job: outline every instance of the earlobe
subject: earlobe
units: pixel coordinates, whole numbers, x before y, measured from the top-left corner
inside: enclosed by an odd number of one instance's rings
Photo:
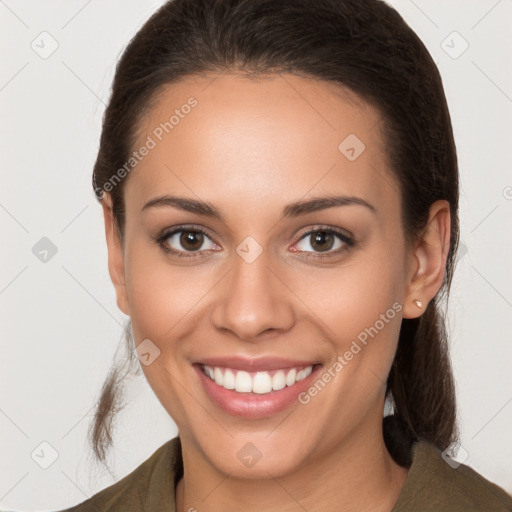
[[[411,274],[403,306],[403,318],[416,318],[422,315],[428,304],[434,297],[442,286],[445,274],[447,257],[450,246],[450,204],[445,200],[439,200],[431,205],[428,222],[426,227],[412,252],[410,262]]]
[[[110,195],[104,194],[101,203],[103,210],[106,238],[108,253],[108,268],[110,277],[115,289],[117,304],[119,308],[124,314],[129,315],[129,310],[126,292],[124,264],[124,257],[122,240],[118,225],[113,213],[112,202]]]

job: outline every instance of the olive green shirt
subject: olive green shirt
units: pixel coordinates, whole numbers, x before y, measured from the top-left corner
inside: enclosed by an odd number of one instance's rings
[[[413,445],[413,460],[404,486],[392,512],[512,512],[512,497],[499,487],[487,480],[470,468],[464,465],[454,468],[443,459],[439,450],[431,444],[421,441]],[[177,437],[167,442],[155,451],[150,457],[124,478],[78,505],[59,512],[175,512],[175,486],[182,474],[181,442]]]

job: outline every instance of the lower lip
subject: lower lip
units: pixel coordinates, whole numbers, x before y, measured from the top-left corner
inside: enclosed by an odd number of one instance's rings
[[[309,376],[289,387],[287,386],[281,390],[277,391],[272,391],[266,394],[248,393],[239,393],[233,390],[228,390],[218,385],[204,373],[200,365],[194,365],[206,393],[212,401],[226,412],[232,415],[249,419],[261,419],[279,413],[291,406],[294,402],[298,404],[298,395],[310,387],[312,381],[316,376],[321,366],[314,366],[312,372]]]

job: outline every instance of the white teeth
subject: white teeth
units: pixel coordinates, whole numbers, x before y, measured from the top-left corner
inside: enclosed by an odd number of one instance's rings
[[[252,386],[252,391],[255,393],[262,394],[269,393],[272,389],[272,377],[266,372],[257,372],[253,379]]]
[[[297,372],[296,378],[296,382],[302,380],[311,374],[312,370],[312,366],[309,366]]]
[[[229,390],[235,389],[235,374],[229,369],[225,371],[223,378],[223,387]]]
[[[220,369],[216,367],[215,369],[214,367],[214,379],[216,383],[217,384],[221,386],[223,385],[223,375],[221,370]]]
[[[296,381],[296,369],[291,369],[286,375],[286,385],[288,386],[292,386]]]
[[[235,390],[238,392],[252,392],[252,381],[251,377],[248,372],[242,371],[238,371],[235,378]]]
[[[289,387],[302,380],[311,374],[313,369],[312,365],[300,369],[294,368],[287,370],[278,370],[272,377],[269,372],[263,371],[256,372],[252,377],[248,372],[231,369],[225,369],[218,367],[205,366],[203,368],[206,375],[218,385],[226,389],[235,391],[241,393],[248,393],[265,394],[283,389],[287,386]]]
[[[286,379],[285,374],[283,370],[278,370],[274,375],[272,379],[272,389],[277,391],[282,389],[287,386],[286,385]]]

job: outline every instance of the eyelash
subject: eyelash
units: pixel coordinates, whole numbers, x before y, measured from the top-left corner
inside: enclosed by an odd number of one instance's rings
[[[332,252],[320,253],[322,252],[296,251],[297,252],[305,252],[304,258],[310,260],[317,260],[332,257],[338,255],[343,252],[348,250],[355,245],[355,241],[343,231],[328,226],[320,225],[304,233],[303,233],[296,243],[301,241],[314,233],[321,232],[336,235],[345,245]],[[192,258],[197,258],[196,254],[203,251],[178,251],[169,247],[164,242],[170,237],[178,233],[186,232],[201,233],[211,239],[208,233],[203,229],[199,227],[183,225],[185,226],[178,226],[169,231],[165,231],[160,235],[155,240],[164,252],[172,254],[179,257]]]

